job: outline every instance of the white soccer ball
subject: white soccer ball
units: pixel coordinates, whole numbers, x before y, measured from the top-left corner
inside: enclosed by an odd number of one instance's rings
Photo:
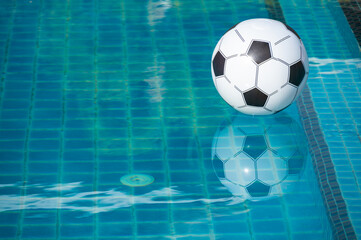
[[[220,126],[214,137],[212,147],[212,163],[216,174],[221,183],[234,195],[242,199],[255,200],[265,200],[274,197],[278,197],[294,191],[297,184],[303,172],[307,157],[308,152],[305,143],[305,137],[300,127],[291,117],[284,113],[279,114],[281,115],[267,116],[262,118],[249,116],[241,114],[235,117],[231,123],[225,123]]]
[[[212,58],[212,75],[215,86],[218,92],[227,103],[237,110],[243,113],[253,115],[267,115],[279,112],[291,104],[300,94],[306,83],[309,70],[308,59],[305,48],[300,38],[292,28],[278,21],[267,19],[250,19],[242,22],[236,25],[226,32],[217,44],[214,50]]]

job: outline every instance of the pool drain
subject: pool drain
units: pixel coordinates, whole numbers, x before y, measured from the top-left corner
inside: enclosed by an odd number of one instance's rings
[[[120,180],[122,184],[133,187],[139,187],[146,186],[152,183],[153,183],[154,179],[152,176],[144,174],[127,174],[129,175],[124,175]]]

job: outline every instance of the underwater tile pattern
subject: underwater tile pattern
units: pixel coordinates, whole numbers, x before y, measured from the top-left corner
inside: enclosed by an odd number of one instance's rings
[[[310,93],[310,89],[306,86],[301,96],[297,101],[297,103],[301,117],[301,121],[309,141],[309,145],[314,167],[325,206],[326,206],[329,219],[332,225],[333,233],[335,239],[355,239],[356,237],[352,223],[350,221],[346,206],[337,181],[334,166],[331,159],[329,149],[319,124]],[[267,8],[273,18],[285,23],[285,19],[280,5],[278,1],[275,1],[267,5]]]
[[[328,11],[322,4],[312,3],[313,7],[310,10],[309,5],[300,1],[296,1],[288,3],[280,1],[286,19],[300,34],[305,41],[306,48],[310,56],[310,66],[314,73],[314,77],[310,77],[308,84],[317,115],[324,137],[329,148],[330,155],[335,169],[336,177],[333,181],[337,181],[340,187],[341,193],[345,201],[350,219],[354,226],[357,238],[360,238],[360,207],[359,203],[361,195],[360,186],[360,175],[358,169],[360,158],[359,152],[361,145],[359,137],[360,124],[360,108],[359,104],[360,98],[359,90],[360,70],[360,58],[354,58],[355,52],[348,51],[348,49],[355,49],[355,45],[350,47],[346,46],[353,41],[345,41],[344,37],[342,32],[337,31],[336,23],[333,22],[335,11]],[[328,1],[325,5],[331,9],[335,9],[335,1]],[[292,11],[292,4],[298,4],[300,13]],[[312,31],[305,31],[306,21],[308,26],[314,26]],[[319,44],[313,44],[311,39],[317,37]],[[310,14],[302,14],[302,21],[301,18],[301,12],[311,11]],[[325,39],[333,39],[329,42]],[[347,28],[345,32],[347,36]]]
[[[1,64],[0,107],[0,239],[260,239],[332,239],[332,234],[310,159],[307,158],[304,174],[292,192],[266,201],[240,201],[217,178],[212,162],[212,144],[219,126],[238,114],[225,104],[213,87],[210,71],[210,59],[213,48],[223,33],[237,22],[254,17],[274,17],[278,12],[269,13],[268,1],[229,2],[196,0],[188,1],[155,0],[139,1],[60,1],[21,0],[0,2],[0,60]],[[330,15],[317,0],[311,6],[295,7],[284,1],[280,1],[287,22],[298,31],[306,43],[314,73],[309,82],[311,93],[337,173],[337,177],[355,229],[359,233],[359,212],[357,166],[358,147],[357,136],[349,129],[357,124],[359,95],[353,86],[358,86],[356,80],[357,60],[350,59],[338,35],[336,42],[329,42],[324,36],[335,32],[336,26],[316,25],[327,47],[316,48],[319,37],[302,25],[301,18],[315,24],[311,16],[301,14],[310,11],[329,22]],[[121,183],[121,176],[139,173],[154,177],[154,183],[141,187],[130,187]],[[342,100],[334,99],[332,119],[325,105],[324,95],[335,97],[342,90]],[[300,116],[295,104],[284,111],[297,122]],[[326,121],[333,121],[346,135],[339,136]],[[326,72],[339,70],[332,79]],[[320,76],[326,82],[320,87]]]
[[[333,226],[333,232],[335,239],[356,239],[354,228],[350,221],[345,202],[341,193],[339,185],[336,179],[336,175],[330,154],[328,146],[320,129],[315,110],[311,107],[308,107],[314,105],[311,101],[311,96],[307,87],[297,103],[301,112],[303,124],[310,144],[311,154],[313,161],[313,166],[317,173],[317,176],[325,205],[327,208],[328,216]]]
[[[350,55],[351,54],[352,58],[360,58],[361,56],[360,44],[357,38],[359,34],[359,29],[356,23],[358,21],[359,14],[356,14],[357,8],[352,7],[356,1],[341,1],[328,0],[327,3],[327,8],[329,9],[338,31],[346,44],[346,45],[349,50]],[[348,25],[350,27],[344,27]]]
[[[361,46],[361,18],[359,12],[360,14],[361,8],[361,1],[357,0],[353,0],[349,1],[340,0],[338,1],[351,28],[358,42],[360,48]]]

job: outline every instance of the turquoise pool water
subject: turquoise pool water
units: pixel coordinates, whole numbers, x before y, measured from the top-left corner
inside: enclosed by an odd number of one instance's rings
[[[359,132],[361,126],[360,87],[360,52],[357,40],[338,1],[332,0],[227,1],[199,0],[160,0],[128,1],[124,0],[62,1],[19,0],[0,2],[0,70],[0,239],[218,239],[361,239],[361,146]],[[219,38],[234,24],[250,18],[271,18],[285,22],[297,31],[306,46],[310,60],[308,87],[298,101],[282,112],[270,117],[256,117],[252,120],[230,108],[219,96],[213,85],[210,68],[211,54]],[[280,167],[267,162],[258,169],[258,179],[273,180],[270,189],[258,186],[248,188],[232,185],[225,165],[215,157],[215,151],[238,151],[237,147],[229,148],[227,142],[236,144],[239,138],[248,138],[250,155],[257,155],[267,145],[269,154],[287,152],[296,157]],[[284,138],[297,139],[295,143],[284,144]],[[277,129],[281,134],[272,134],[272,129]]]

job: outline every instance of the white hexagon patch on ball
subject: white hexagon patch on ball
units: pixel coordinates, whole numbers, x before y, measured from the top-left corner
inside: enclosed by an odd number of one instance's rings
[[[278,21],[269,19],[251,19],[242,22],[236,25],[224,34],[215,47],[212,58],[212,76],[217,90],[223,99],[230,105],[237,110],[243,113],[253,115],[267,115],[276,113],[288,107],[300,94],[306,83],[309,70],[307,53],[303,44],[299,36],[291,27]]]

